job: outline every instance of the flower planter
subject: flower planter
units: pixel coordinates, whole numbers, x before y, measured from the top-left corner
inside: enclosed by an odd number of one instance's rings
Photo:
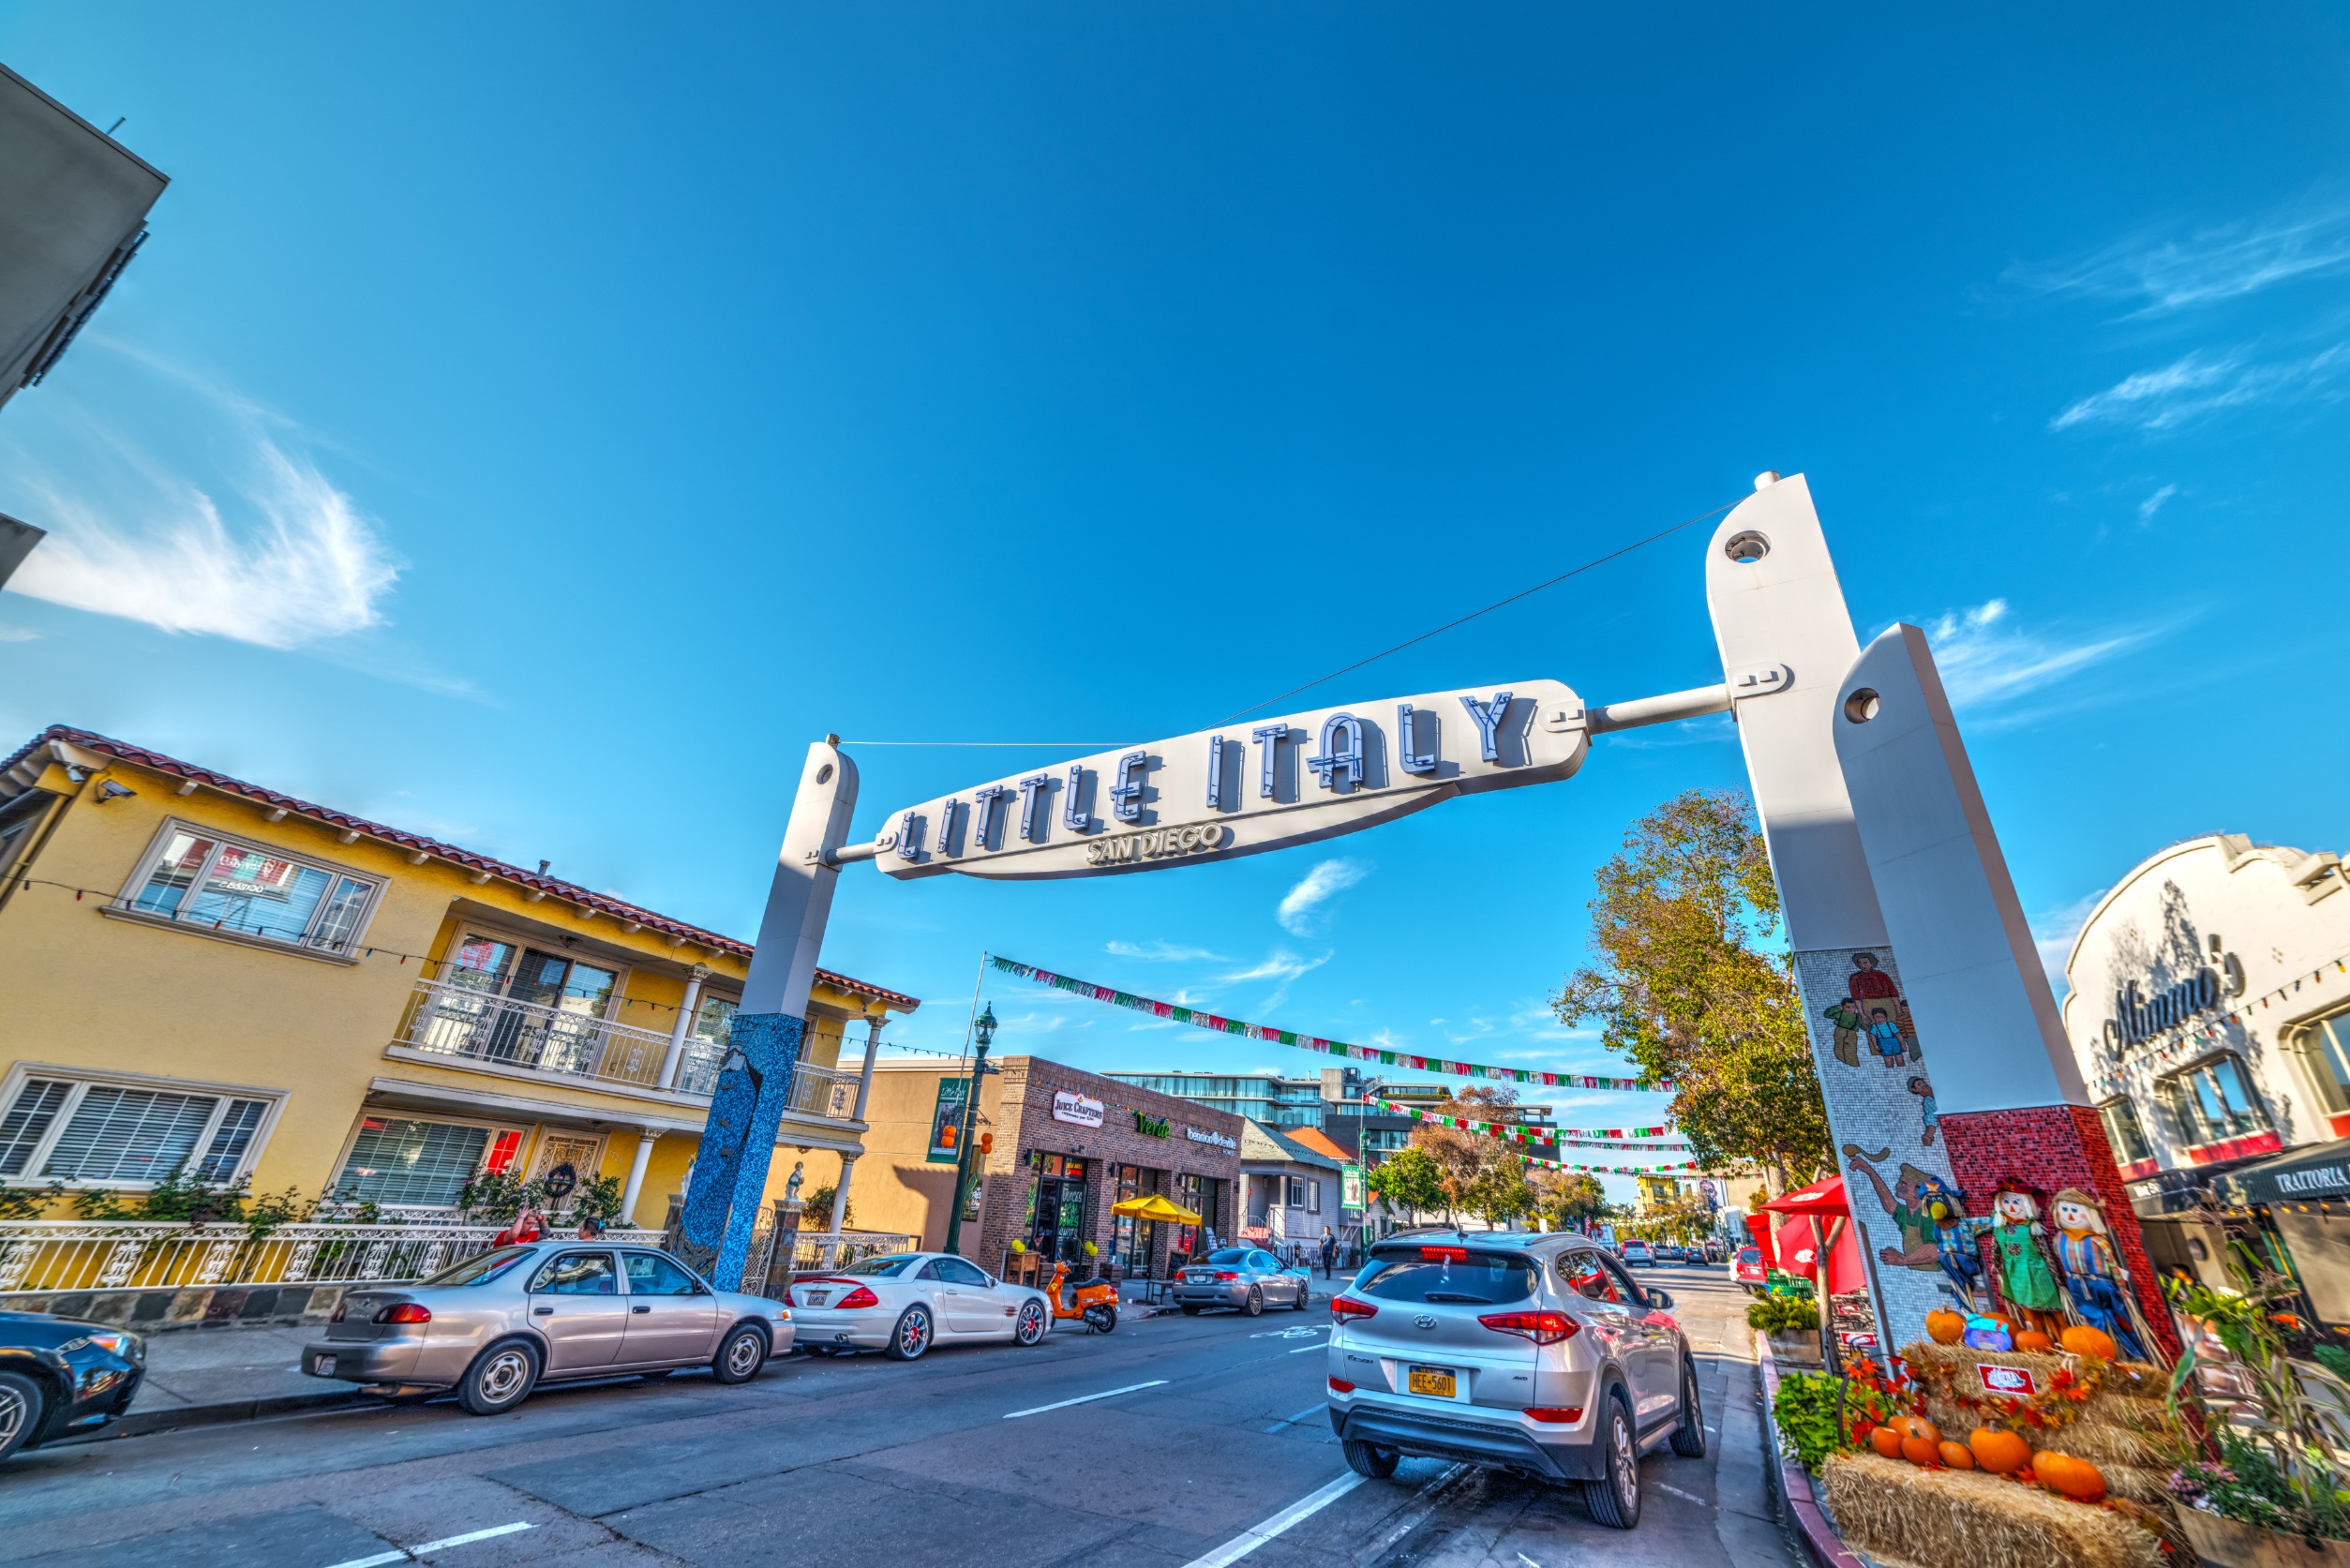
[[[2300,1537],[2279,1533],[2196,1509],[2182,1507],[2178,1512],[2178,1520],[2194,1551],[2212,1568],[2350,1568],[2350,1543],[2322,1540],[2313,1546]]]
[[[1802,1367],[1819,1368],[1823,1364],[1817,1332],[1774,1332],[1767,1336],[1773,1357],[1782,1364]]]

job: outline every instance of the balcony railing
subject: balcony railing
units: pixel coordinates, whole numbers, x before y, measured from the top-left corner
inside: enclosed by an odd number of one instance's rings
[[[25,1221],[0,1223],[0,1292],[178,1288],[227,1285],[373,1282],[418,1279],[489,1248],[499,1226],[453,1224],[423,1226],[300,1223],[281,1225],[257,1240],[243,1225],[199,1226],[176,1222]],[[658,1246],[661,1232],[615,1229],[605,1232],[609,1241]]]
[[[657,1091],[671,1040],[665,1033],[608,1022],[591,1014],[495,995],[457,983],[418,981],[395,1044],[433,1056],[491,1065],[547,1078]],[[847,1121],[854,1113],[858,1075],[804,1063],[795,1071],[786,1106],[801,1116]],[[706,1099],[714,1093],[726,1048],[726,1042],[690,1035],[682,1043],[674,1090]]]

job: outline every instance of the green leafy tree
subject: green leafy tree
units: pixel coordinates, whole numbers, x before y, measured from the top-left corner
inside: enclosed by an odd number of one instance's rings
[[[1672,1114],[1702,1167],[1760,1166],[1784,1188],[1831,1167],[1831,1150],[1825,1113],[1781,925],[1777,892],[1749,800],[1738,791],[1689,791],[1634,824],[1620,852],[1596,872],[1597,897],[1591,903],[1593,963],[1570,974],[1552,1004],[1563,1022],[1599,1021],[1606,1046],[1631,1058],[1646,1081],[1673,1083]]]
[[[1370,1191],[1384,1200],[1391,1209],[1400,1210],[1416,1218],[1422,1213],[1442,1209],[1449,1215],[1448,1201],[1444,1183],[1444,1172],[1433,1156],[1421,1147],[1407,1146],[1393,1153],[1368,1173],[1367,1186]]]
[[[1553,1229],[1565,1230],[1608,1217],[1613,1210],[1597,1177],[1585,1173],[1537,1168],[1529,1176],[1535,1192],[1534,1211]]]
[[[1468,1206],[1489,1225],[1498,1228],[1534,1213],[1538,1196],[1528,1177],[1526,1161],[1520,1157],[1505,1152],[1487,1164],[1468,1187],[1466,1196]]]

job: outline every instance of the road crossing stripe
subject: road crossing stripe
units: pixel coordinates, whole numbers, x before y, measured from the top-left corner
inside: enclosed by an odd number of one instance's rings
[[[1187,1564],[1185,1568],[1226,1568],[1360,1486],[1366,1477],[1350,1471],[1262,1523],[1249,1528],[1234,1540]]]
[[[1154,1380],[1148,1381],[1056,1402],[1014,1412],[1009,1412],[1001,1419],[1013,1419],[1020,1418],[1165,1384],[1168,1380]]]
[[[417,1556],[534,1529],[531,1522],[519,1521],[463,1533],[422,1544],[412,1547],[394,1550],[331,1565],[330,1568],[385,1568],[389,1565],[411,1562]]]

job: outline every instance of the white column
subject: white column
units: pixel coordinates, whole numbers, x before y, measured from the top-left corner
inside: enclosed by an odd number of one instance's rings
[[[658,1129],[647,1127],[639,1130],[639,1142],[633,1159],[621,1200],[621,1223],[633,1228],[635,1224],[635,1210],[639,1198],[651,1154],[661,1134]]]
[[[710,972],[706,965],[695,964],[692,969],[672,1031],[658,1086],[665,1090],[673,1089],[681,1066],[685,1042],[691,1028],[702,983]]]

